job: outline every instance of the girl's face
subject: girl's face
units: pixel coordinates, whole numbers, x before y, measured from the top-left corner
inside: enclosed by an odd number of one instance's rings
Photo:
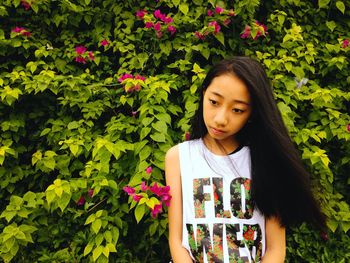
[[[252,111],[250,94],[245,84],[237,77],[231,74],[225,74],[214,78],[208,88],[204,91],[203,106],[203,114],[204,122],[208,131],[208,132],[204,139],[210,140],[217,139],[224,148],[228,151],[232,151],[237,147],[239,142],[236,140],[235,136],[244,126],[248,120]]]

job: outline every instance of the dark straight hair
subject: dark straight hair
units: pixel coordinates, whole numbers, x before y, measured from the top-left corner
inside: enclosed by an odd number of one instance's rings
[[[277,216],[282,226],[292,226],[304,222],[308,222],[324,230],[325,226],[325,216],[321,211],[318,203],[315,199],[311,190],[309,174],[304,167],[298,152],[295,147],[284,124],[274,98],[272,88],[265,71],[260,63],[248,57],[234,57],[222,61],[212,67],[203,82],[200,92],[199,106],[192,120],[191,140],[202,138],[208,133],[203,118],[203,94],[215,77],[227,74],[232,74],[244,82],[250,94],[252,102],[252,113],[249,122],[237,133],[237,138],[240,144],[249,146],[251,154],[251,168],[252,174],[251,191],[253,203],[266,217]]]

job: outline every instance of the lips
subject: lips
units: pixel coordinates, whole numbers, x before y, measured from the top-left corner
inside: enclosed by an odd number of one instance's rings
[[[225,133],[225,131],[219,129],[213,128],[211,128],[213,134],[217,135],[221,135]]]

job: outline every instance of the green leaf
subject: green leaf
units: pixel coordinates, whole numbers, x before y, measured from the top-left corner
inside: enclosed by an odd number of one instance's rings
[[[90,224],[90,223],[94,222],[96,218],[95,214],[91,214],[86,220],[84,225]]]
[[[50,205],[50,204],[56,197],[55,191],[53,190],[48,190],[50,191],[46,191],[46,199],[49,205]]]
[[[179,9],[184,15],[188,15],[187,14],[189,10],[189,8],[187,4],[186,3],[182,3],[179,5]]]
[[[94,245],[92,242],[88,244],[85,248],[83,254],[83,256],[85,256],[89,254],[91,252]]]
[[[165,136],[164,134],[157,132],[155,133],[150,136],[152,139],[153,140],[156,142],[164,142],[166,141]]]
[[[117,252],[117,251],[114,244],[110,243],[109,243],[105,246],[107,246],[110,252]]]
[[[217,40],[224,46],[225,46],[224,34],[221,32],[218,33],[214,35]]]
[[[71,195],[65,192],[64,192],[62,196],[58,201],[58,205],[62,212],[63,212],[65,208],[66,208],[70,201]]]
[[[319,7],[320,8],[326,8],[328,5],[330,1],[331,0],[320,0],[318,1]]]
[[[326,25],[331,31],[332,32],[333,32],[336,26],[336,23],[333,21],[326,21]]]
[[[93,221],[92,226],[91,224],[92,229],[96,235],[98,233],[102,225],[102,220],[100,219],[95,219],[97,220]]]
[[[93,261],[96,261],[102,253],[103,251],[104,246],[103,248],[103,246],[99,246],[95,248],[93,252]]]
[[[142,219],[145,213],[145,205],[138,205],[134,211],[135,216],[137,223],[139,223],[141,219]]]
[[[342,1],[338,1],[336,2],[336,6],[344,15],[345,11],[345,6],[343,2]]]

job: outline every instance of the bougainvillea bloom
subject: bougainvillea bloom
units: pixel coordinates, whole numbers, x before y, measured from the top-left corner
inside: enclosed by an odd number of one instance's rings
[[[153,27],[155,25],[151,22],[146,22],[145,24],[145,28],[149,28],[148,29]]]
[[[151,174],[152,172],[152,167],[150,166],[146,168],[146,172],[147,174]]]
[[[76,47],[75,48],[75,52],[79,55],[81,55],[85,53],[87,49],[86,47],[82,46],[78,46]]]
[[[119,82],[123,82],[124,80],[129,78],[133,79],[133,75],[128,73],[126,73],[122,75],[118,80]]]
[[[85,199],[82,195],[77,202],[77,205],[80,206],[84,205],[85,203]]]
[[[243,39],[245,39],[250,37],[251,33],[251,27],[248,25],[246,25],[244,30],[242,34],[239,36]]]
[[[321,232],[320,234],[321,238],[325,241],[328,241],[329,239],[328,234],[325,232]]]
[[[88,195],[89,197],[93,197],[94,191],[94,189],[89,189],[88,191]]]
[[[100,40],[100,45],[105,47],[106,46],[110,45],[109,44],[108,40],[104,39],[101,41]]]
[[[146,13],[147,15],[147,11],[144,10],[140,10],[136,12],[136,17],[141,18],[139,19],[143,19],[145,15]]]
[[[347,126],[347,131],[350,132],[350,122]]]
[[[342,44],[342,48],[346,48],[350,46],[350,43],[348,39],[345,39]]]
[[[129,195],[134,195],[135,193],[135,189],[134,188],[129,186],[125,186],[124,188],[123,186],[123,190]]]
[[[143,181],[141,185],[141,190],[143,191],[147,191],[148,190],[148,186],[147,186],[145,181]]]
[[[21,6],[27,11],[31,8],[31,4],[28,2],[24,0],[21,0]]]
[[[194,33],[194,34],[196,38],[201,39],[199,40],[204,40],[205,39],[205,35],[197,31]]]
[[[208,17],[209,16],[211,16],[215,13],[213,11],[209,9],[207,12]]]
[[[151,208],[151,215],[153,218],[157,217],[157,213],[158,215],[162,210],[162,206],[161,204],[157,204],[157,206],[156,204],[152,210]]]
[[[25,31],[25,28],[21,27],[14,27],[16,28],[12,29],[12,32],[19,33],[21,33],[21,31]]]
[[[231,16],[235,16],[235,13],[233,9],[230,9],[228,15]]]
[[[85,58],[81,56],[77,56],[75,59],[76,62],[84,64],[86,63],[86,59]]]
[[[157,31],[160,31],[161,27],[161,26],[160,22],[158,22],[154,25],[154,29]]]
[[[167,29],[171,34],[172,35],[176,33],[176,28],[175,27],[170,25],[170,27],[169,25]]]
[[[231,23],[231,19],[229,18],[228,18],[224,20],[223,24],[226,26],[227,26]]]
[[[217,14],[221,14],[224,10],[224,9],[220,7],[216,7],[215,10],[216,15]]]
[[[154,17],[163,21],[166,17],[166,15],[161,13],[159,9],[158,9],[154,11]]]
[[[94,55],[92,51],[90,51],[89,50],[88,55],[91,60],[94,60],[95,59]]]
[[[191,133],[187,132],[185,134],[185,139],[186,141],[190,140],[190,134]]]
[[[133,78],[140,80],[145,81],[146,78],[143,76],[137,75]]]
[[[210,26],[214,27],[214,34],[215,34],[219,33],[221,28],[217,21],[213,21],[209,23],[208,26]]]
[[[168,24],[173,22],[173,18],[169,17],[165,17],[162,21],[166,24]]]
[[[141,201],[139,200],[144,196],[136,194],[134,195],[133,196],[133,200],[137,202]]]

